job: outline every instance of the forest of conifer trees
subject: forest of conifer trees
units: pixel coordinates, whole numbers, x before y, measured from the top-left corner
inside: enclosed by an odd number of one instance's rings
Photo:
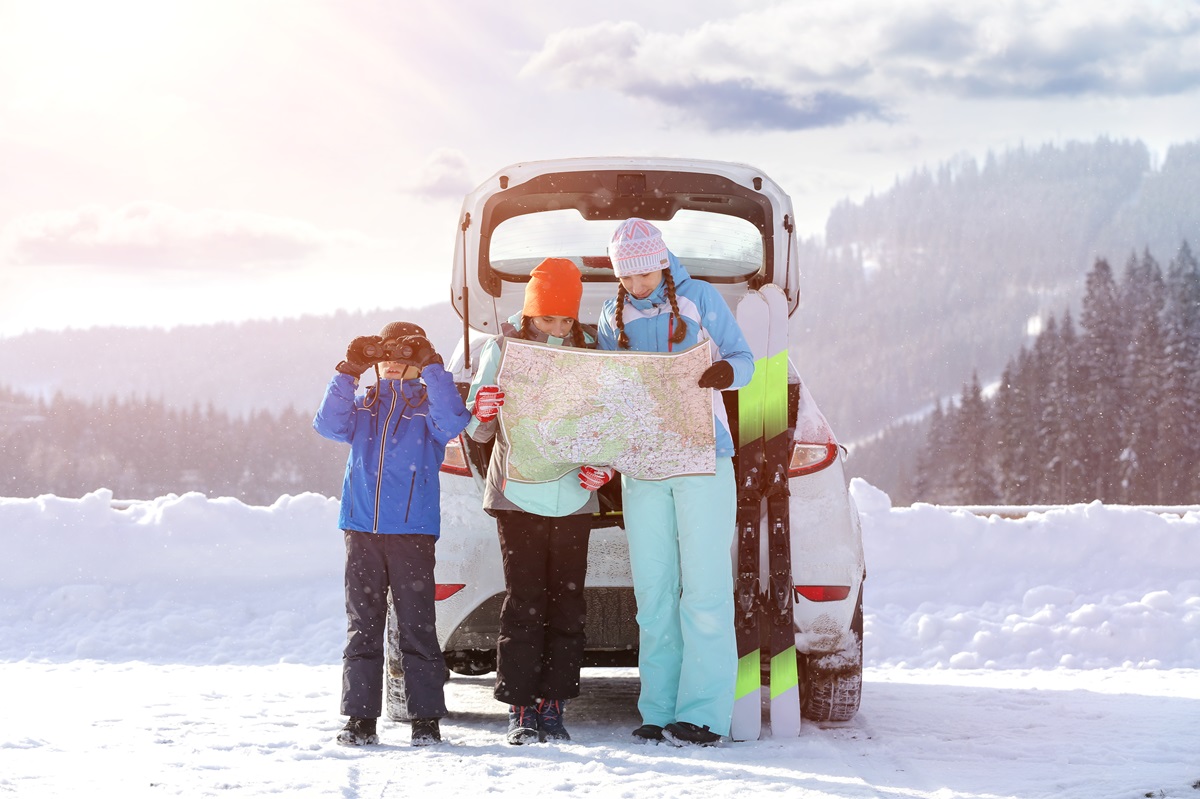
[[[231,496],[250,504],[271,504],[282,495],[313,491],[333,497],[340,494],[346,449],[317,435],[311,427],[312,416],[290,407],[279,413],[259,411],[242,418],[217,410],[211,405],[181,410],[164,405],[161,401],[134,398],[87,402],[59,395],[48,401],[34,399],[0,387],[0,406],[5,420],[0,427],[0,449],[4,464],[0,496],[20,497],[47,494],[74,498],[104,487],[112,490],[116,498],[141,499],[197,491],[213,497]]]
[[[947,504],[1052,504],[1093,501],[1134,504],[1189,504],[1200,502],[1200,268],[1186,241],[1165,271],[1149,251],[1130,257],[1119,280],[1107,260],[1098,259],[1088,275],[1078,329],[1069,311],[1050,319],[1033,343],[1009,361],[995,393],[986,399],[976,376],[963,388],[960,401],[936,408],[915,477],[914,493],[923,501]]]
[[[965,385],[959,402],[937,404],[926,437],[906,434],[904,449],[922,449],[915,467],[909,465],[901,500],[951,504],[1050,504],[1092,501],[1140,504],[1190,504],[1200,502],[1200,266],[1186,242],[1164,270],[1148,249],[1129,258],[1120,277],[1104,259],[1097,260],[1087,277],[1078,326],[1069,311],[1048,319],[1039,335],[1010,360],[995,391],[985,392],[976,376]],[[311,430],[311,413],[293,408],[236,415],[209,404],[180,409],[161,400],[136,397],[84,400],[59,393],[47,400],[0,386],[0,496],[79,495],[109,487],[118,498],[141,499],[196,490],[209,496],[231,496],[252,504],[271,504],[281,495],[312,491],[333,497],[339,494],[346,451]]]

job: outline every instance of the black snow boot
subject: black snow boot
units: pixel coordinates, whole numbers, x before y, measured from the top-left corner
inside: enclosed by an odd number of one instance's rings
[[[376,731],[377,718],[369,718],[351,717],[345,726],[339,733],[336,740],[338,744],[346,746],[357,746],[377,744],[379,740]]]
[[[509,744],[518,745],[541,742],[541,738],[539,733],[537,708],[533,706],[509,705],[509,725],[506,739]]]
[[[663,737],[669,742],[677,746],[691,745],[712,746],[720,742],[721,736],[712,732],[708,726],[700,727],[691,723],[678,721],[667,725],[663,730]]]
[[[441,743],[439,719],[433,718],[429,719],[415,719],[411,721],[411,734],[410,745],[415,746],[426,746]]]
[[[556,699],[543,699],[538,702],[537,708],[538,718],[538,728],[546,741],[559,740],[570,740],[570,736],[564,725],[563,718],[563,713],[566,701]]]
[[[662,727],[652,724],[644,724],[633,731],[632,735],[636,743],[652,743],[657,744],[664,740]]]

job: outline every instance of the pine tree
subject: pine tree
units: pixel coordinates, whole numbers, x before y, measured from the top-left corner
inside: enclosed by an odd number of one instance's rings
[[[995,473],[1000,502],[1008,504],[1029,504],[1033,501],[1032,464],[1036,462],[1033,456],[1037,443],[1035,435],[1036,424],[1031,416],[1032,404],[1025,380],[1030,355],[1023,347],[1017,357],[1006,366],[994,402],[994,421],[993,432]]]
[[[992,438],[992,426],[987,405],[983,399],[981,386],[977,374],[973,373],[970,383],[963,388],[962,399],[954,430],[955,440],[954,451],[957,464],[955,491],[958,504],[993,504],[999,501],[999,497],[991,465],[991,453],[988,445]]]
[[[1080,339],[1082,362],[1087,382],[1087,405],[1082,409],[1088,424],[1085,468],[1093,483],[1091,499],[1113,501],[1119,498],[1118,461],[1124,447],[1121,437],[1121,421],[1125,395],[1123,388],[1125,342],[1128,336],[1117,287],[1111,268],[1105,259],[1098,259],[1087,277],[1081,322],[1086,332]]]
[[[1165,360],[1165,347],[1161,322],[1165,300],[1165,289],[1160,267],[1147,249],[1141,259],[1131,258],[1122,286],[1122,301],[1130,334],[1127,345],[1124,390],[1129,401],[1125,404],[1121,427],[1124,445],[1119,462],[1122,501],[1129,503],[1160,503],[1162,497],[1160,478],[1163,466],[1161,456],[1162,377]]]
[[[1088,438],[1088,423],[1081,409],[1086,405],[1087,373],[1082,361],[1081,348],[1072,315],[1066,311],[1059,329],[1054,361],[1050,368],[1055,372],[1054,411],[1059,421],[1054,444],[1059,465],[1056,471],[1055,492],[1046,494],[1044,500],[1064,503],[1087,501],[1093,484],[1086,471]]]
[[[913,494],[918,500],[931,503],[950,502],[951,489],[947,481],[952,470],[949,465],[952,418],[952,405],[945,412],[939,399],[935,404],[929,420],[929,429],[925,445],[918,456],[913,489]]]
[[[1163,463],[1162,494],[1164,501],[1174,503],[1196,502],[1200,497],[1200,366],[1200,266],[1185,240],[1169,267],[1166,279],[1164,313],[1164,355],[1161,375],[1162,387],[1162,403],[1161,426],[1163,438],[1161,457]]]
[[[1062,360],[1057,320],[1051,315],[1034,343],[1031,357],[1021,378],[1030,396],[1029,412],[1031,443],[1030,452],[1032,476],[1028,502],[1039,502],[1062,493],[1064,462],[1060,442],[1066,421],[1062,414],[1062,401],[1065,388],[1062,382],[1065,376],[1059,367]]]

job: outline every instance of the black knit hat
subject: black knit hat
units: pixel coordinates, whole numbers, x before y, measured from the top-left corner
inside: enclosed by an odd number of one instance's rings
[[[425,331],[419,326],[409,322],[397,321],[386,324],[379,333],[379,337],[384,341],[394,340],[401,337],[415,335],[425,336]]]

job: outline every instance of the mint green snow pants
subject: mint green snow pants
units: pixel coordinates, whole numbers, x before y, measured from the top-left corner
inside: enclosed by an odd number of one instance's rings
[[[732,549],[736,520],[736,491],[731,458],[718,458],[716,474],[651,481],[622,477],[623,507],[637,607],[640,641],[639,665],[641,688],[638,706],[644,723],[662,726],[678,720],[709,727],[714,734],[729,735],[737,669],[734,617]]]

